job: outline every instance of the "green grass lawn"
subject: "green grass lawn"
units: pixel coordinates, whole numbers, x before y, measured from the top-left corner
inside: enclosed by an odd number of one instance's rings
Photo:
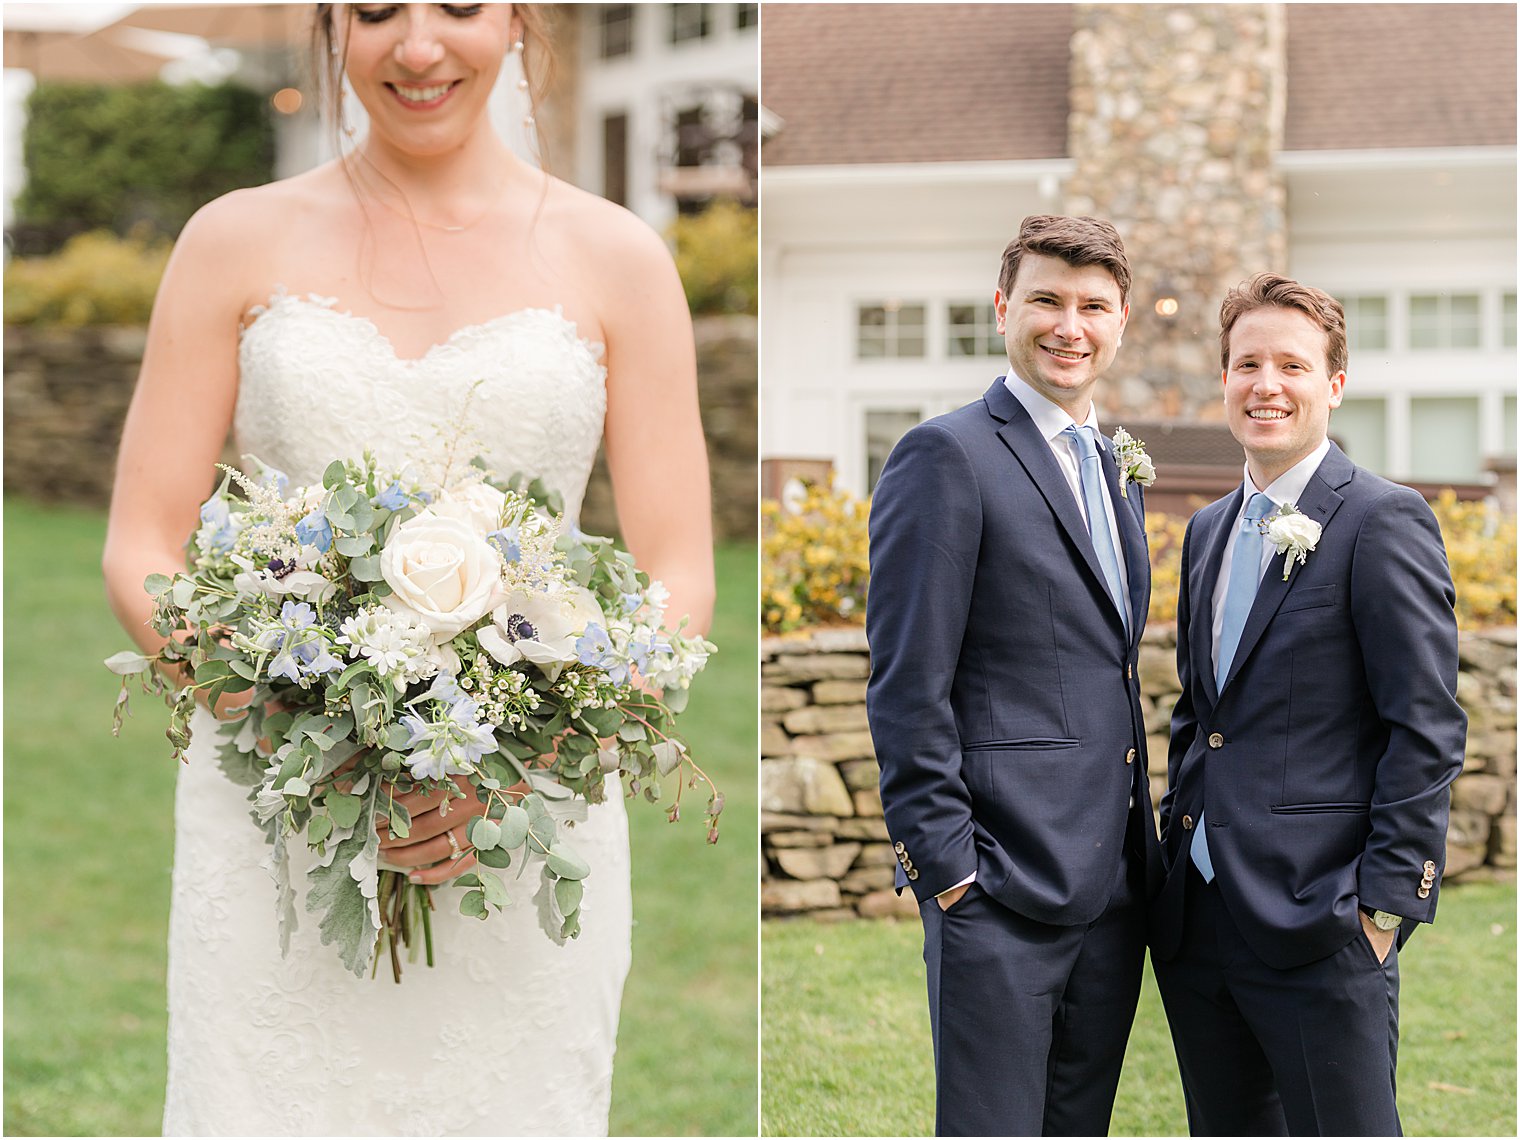
[[[781,1136],[930,1135],[933,1128],[933,1059],[924,986],[921,929],[916,921],[824,924],[803,920],[763,923],[763,1134]],[[1409,1136],[1514,1136],[1516,1121],[1516,893],[1514,885],[1454,886],[1443,892],[1438,924],[1419,931],[1401,960],[1401,1032],[1398,1085],[1402,1125]],[[1149,966],[1116,1100],[1111,1135],[1182,1136],[1187,1133],[1182,1093],[1159,996]]]
[[[104,525],[101,513],[8,501],[5,506],[5,1133],[16,1135],[157,1135],[165,1074],[164,962],[175,771],[163,733],[167,712],[141,696],[120,740],[110,739],[109,722],[116,681],[98,662],[130,644],[107,608],[98,569]],[[719,607],[712,636],[721,648],[697,686],[683,725],[694,754],[727,792],[720,844],[707,848],[698,810],[673,827],[653,805],[631,804],[635,926],[633,969],[625,995],[614,1084],[611,1132],[630,1135],[754,1134],[756,1114],[758,848],[756,791],[757,587],[755,548],[737,545],[719,551]],[[87,778],[101,791],[93,796],[78,792]]]

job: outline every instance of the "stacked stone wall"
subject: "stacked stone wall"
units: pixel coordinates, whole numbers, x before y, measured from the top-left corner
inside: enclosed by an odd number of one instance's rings
[[[4,479],[7,492],[47,502],[65,501],[103,507],[109,500],[122,425],[141,364],[147,332],[141,327],[44,328],[8,326],[5,330],[4,377]],[[712,478],[715,532],[724,539],[753,542],[756,533],[757,363],[757,324],[753,316],[702,317],[695,320],[700,397]],[[599,456],[582,512],[581,526],[590,533],[617,534],[616,514],[603,458]],[[213,471],[206,473],[207,491],[214,485]]]
[[[882,816],[878,775],[863,703],[870,664],[863,630],[837,629],[762,641],[762,911],[771,916],[804,914],[834,920],[918,913],[911,891],[899,897],[892,888],[896,863]],[[1458,696],[1470,719],[1464,769],[1454,784],[1444,883],[1513,877],[1516,859],[1516,634],[1512,629],[1461,635]],[[1175,626],[1147,630],[1138,660],[1154,803],[1165,790],[1170,714],[1180,690],[1175,665]]]

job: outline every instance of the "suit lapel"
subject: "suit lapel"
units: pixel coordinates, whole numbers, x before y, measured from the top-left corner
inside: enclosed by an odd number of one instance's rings
[[[1270,560],[1248,616],[1224,683],[1225,689],[1229,686],[1285,599],[1301,577],[1303,567],[1296,565],[1285,581],[1283,572],[1287,554],[1278,551]],[[1343,499],[1336,489],[1350,479],[1353,468],[1342,452],[1332,443],[1331,450],[1309,481],[1297,504],[1299,509],[1326,529]]]
[[[1021,403],[1007,388],[1000,377],[984,396],[984,402],[993,416],[1004,421],[996,433],[1023,467],[1046,501],[1058,522],[1078,552],[1103,597],[1109,598],[1108,588],[1088,531],[1071,488],[1046,441]],[[1116,620],[1120,620],[1117,608],[1110,599],[1108,608]]]
[[[1218,503],[1219,509],[1209,530],[1198,536],[1203,545],[1203,557],[1195,563],[1190,584],[1193,612],[1190,621],[1191,659],[1204,678],[1205,690],[1217,705],[1218,695],[1213,659],[1214,600],[1223,552],[1242,504],[1243,488],[1237,488],[1235,492]]]
[[[1139,515],[1139,490],[1133,496],[1120,496],[1119,478],[1112,442],[1106,437],[1101,437],[1101,465],[1115,512],[1125,564],[1130,607],[1132,640],[1143,623],[1149,592],[1149,558],[1146,537]]]

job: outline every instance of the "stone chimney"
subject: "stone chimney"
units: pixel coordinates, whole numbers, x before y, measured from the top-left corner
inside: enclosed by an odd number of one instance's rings
[[[1108,414],[1148,418],[1221,419],[1217,313],[1225,290],[1256,272],[1286,270],[1285,184],[1273,162],[1283,143],[1286,77],[1284,9],[1279,4],[1103,4],[1074,5],[1068,140],[1074,171],[1065,186],[1065,212],[1111,219],[1124,238],[1133,273],[1129,323],[1122,347],[1100,397]]]

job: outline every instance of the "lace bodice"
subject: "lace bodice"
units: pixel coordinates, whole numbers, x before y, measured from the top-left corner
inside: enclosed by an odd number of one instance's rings
[[[602,346],[579,337],[575,325],[556,309],[528,308],[460,329],[418,359],[401,358],[371,321],[337,309],[335,299],[281,292],[251,311],[252,321],[242,332],[239,352],[240,384],[234,421],[237,448],[287,473],[294,486],[318,482],[327,463],[373,448],[384,462],[397,465],[437,438],[437,430],[456,421],[469,398],[469,430],[498,474],[531,473],[565,496],[566,514],[575,519],[601,437],[606,405]]]

